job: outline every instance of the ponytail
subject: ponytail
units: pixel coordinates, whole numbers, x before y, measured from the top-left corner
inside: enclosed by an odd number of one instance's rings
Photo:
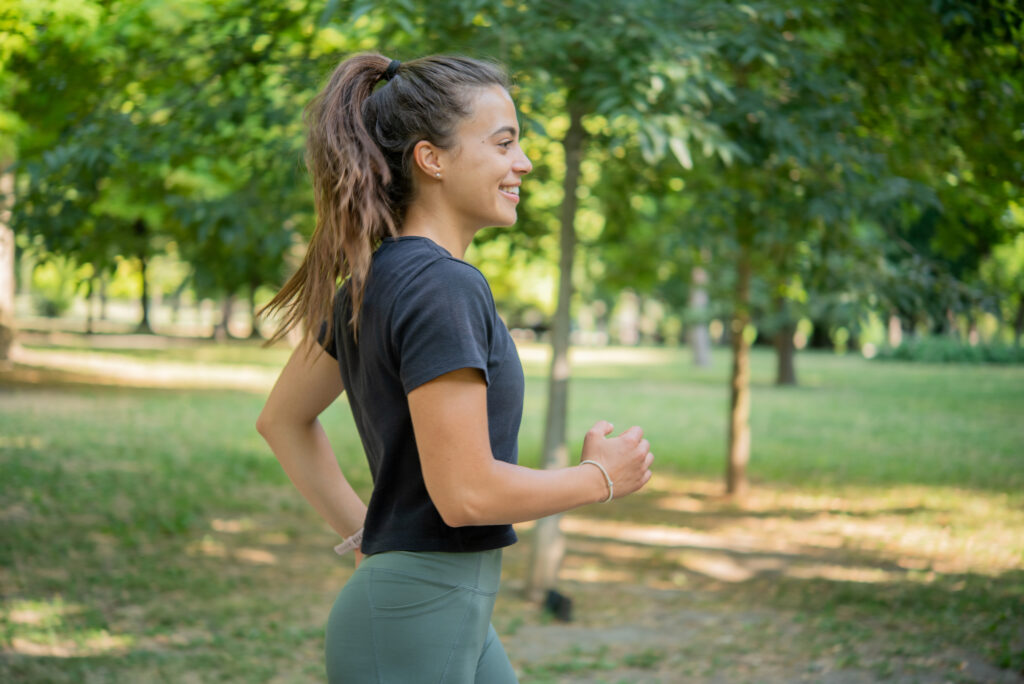
[[[267,344],[281,340],[293,327],[304,325],[304,337],[313,337],[326,320],[326,341],[334,336],[334,295],[340,281],[348,280],[353,335],[358,337],[358,322],[374,250],[385,237],[395,236],[413,195],[412,152],[416,143],[425,139],[440,147],[450,147],[458,121],[469,113],[468,87],[507,86],[505,74],[492,64],[461,57],[426,57],[398,65],[380,54],[367,53],[352,56],[337,67],[322,90],[307,106],[304,117],[307,129],[306,165],[312,179],[317,223],[302,263],[277,294],[259,311],[259,316],[280,311],[284,317]],[[387,76],[386,85],[375,90],[375,85]]]

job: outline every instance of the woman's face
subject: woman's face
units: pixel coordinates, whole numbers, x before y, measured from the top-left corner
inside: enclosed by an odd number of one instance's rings
[[[515,106],[508,92],[499,85],[480,90],[472,101],[470,114],[461,121],[456,131],[456,144],[442,153],[442,192],[448,203],[464,221],[466,228],[475,231],[488,226],[510,226],[516,222],[521,178],[532,169],[532,164],[519,145],[519,133]]]

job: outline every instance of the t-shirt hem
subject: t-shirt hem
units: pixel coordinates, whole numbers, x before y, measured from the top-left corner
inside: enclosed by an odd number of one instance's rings
[[[518,541],[516,533],[511,529],[508,534],[504,534],[494,539],[480,540],[476,543],[471,545],[464,545],[452,544],[452,539],[407,539],[375,544],[364,542],[361,551],[364,555],[369,555],[391,551],[456,552],[469,552],[486,551],[511,546]]]
[[[442,365],[438,366],[416,376],[403,385],[406,394],[408,394],[418,387],[447,373],[466,368],[473,368],[481,371],[486,385],[490,385],[490,378],[486,362],[477,361],[473,362],[457,361],[450,364]]]

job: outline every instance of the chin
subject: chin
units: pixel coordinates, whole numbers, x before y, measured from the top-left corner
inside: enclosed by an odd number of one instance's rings
[[[499,223],[494,224],[497,226],[506,227],[510,227],[516,224],[518,218],[517,213],[513,212],[510,217],[506,217]]]

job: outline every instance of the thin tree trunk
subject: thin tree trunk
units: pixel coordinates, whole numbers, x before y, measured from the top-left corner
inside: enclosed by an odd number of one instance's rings
[[[94,334],[94,296],[96,276],[89,277],[87,285],[86,300],[86,334]]]
[[[894,349],[900,346],[902,339],[902,323],[900,318],[897,313],[892,313],[889,317],[888,322],[887,335],[889,347]]]
[[[1017,313],[1014,322],[1014,344],[1015,348],[1019,348],[1021,344],[1021,338],[1024,333],[1024,292],[1019,293]]]
[[[731,380],[729,431],[726,482],[726,490],[729,495],[738,498],[742,497],[748,488],[747,467],[749,461],[751,440],[749,419],[750,415],[750,388],[749,345],[743,333],[750,320],[749,314],[751,269],[748,245],[742,244],[737,266],[736,307],[731,326],[732,350],[733,354]]]
[[[698,265],[691,270],[691,288],[689,300],[689,317],[690,321],[688,335],[692,350],[693,364],[698,367],[709,367],[711,363],[711,344],[707,321],[707,311],[709,298],[706,287],[708,282],[708,273],[703,267]]]
[[[15,243],[13,229],[9,226],[11,214],[10,209],[14,185],[13,172],[5,171],[0,176],[0,361],[8,361],[15,340],[16,330],[14,313],[15,295]]]
[[[147,259],[145,255],[140,254],[139,258],[140,262],[140,275],[142,287],[140,300],[142,312],[142,316],[136,332],[141,333],[149,334],[153,332],[150,322],[149,300],[147,271],[148,267]]]
[[[576,238],[574,224],[577,205],[576,194],[585,139],[585,132],[582,126],[583,109],[570,104],[570,125],[563,143],[566,165],[563,203],[561,209],[559,284],[557,307],[551,331],[552,353],[543,454],[544,468],[558,468],[568,466],[566,431],[569,375],[570,306],[572,291],[572,276]],[[529,600],[541,601],[547,590],[554,587],[564,553],[564,541],[559,529],[560,514],[541,519],[537,523],[531,562],[526,584],[526,595]]]
[[[796,330],[796,325],[786,315],[786,302],[780,298],[776,302],[776,309],[780,316],[781,322],[775,336],[774,344],[776,352],[777,368],[776,385],[782,386],[786,385],[793,386],[797,384],[795,369],[795,352],[794,337]]]
[[[133,226],[136,239],[138,240],[138,258],[140,263],[141,291],[141,300],[142,316],[136,332],[148,334],[153,333],[150,321],[148,282],[147,272],[148,268],[148,227],[143,219],[137,219]]]
[[[967,333],[966,337],[969,345],[976,346],[980,343],[980,337],[977,322],[977,318],[972,310],[967,313]]]
[[[99,289],[98,289],[100,309],[99,310],[99,320],[106,321],[108,316],[107,277],[105,273],[100,275]]]
[[[222,303],[221,316],[219,323],[215,325],[213,332],[213,338],[218,341],[224,341],[232,338],[229,328],[229,324],[234,302],[234,295],[227,295]]]
[[[251,283],[249,290],[249,310],[251,322],[251,330],[249,335],[249,339],[258,339],[262,337],[259,328],[259,319],[257,314],[256,293],[259,284]]]
[[[641,311],[640,298],[632,291],[628,289],[621,292],[616,310],[617,328],[618,328],[619,344],[626,346],[634,346],[640,343],[640,321]]]

